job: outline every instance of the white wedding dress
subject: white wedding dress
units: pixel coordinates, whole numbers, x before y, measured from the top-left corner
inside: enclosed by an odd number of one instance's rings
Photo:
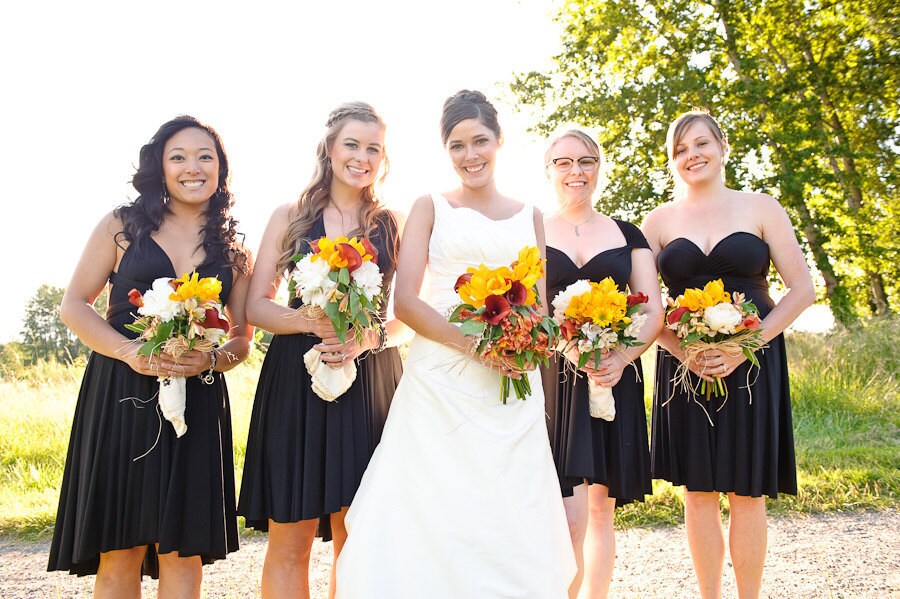
[[[504,406],[499,399],[500,375],[448,347],[417,335],[412,343],[380,443],[369,464],[345,521],[350,535],[337,563],[337,599],[459,599],[504,598],[563,599],[575,571],[571,542],[548,439],[543,393],[538,371],[530,373],[533,395],[523,402],[512,395]],[[491,267],[510,264],[523,246],[536,244],[532,209],[528,206],[510,218],[496,222],[473,210],[453,207],[441,195],[433,194],[435,218],[429,247],[426,300],[442,315],[460,300],[452,288],[459,275],[482,262]]]

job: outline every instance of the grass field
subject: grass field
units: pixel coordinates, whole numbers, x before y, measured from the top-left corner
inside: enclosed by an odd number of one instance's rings
[[[788,338],[795,436],[800,488],[798,497],[784,496],[768,503],[772,513],[807,513],[897,506],[900,493],[900,356],[893,348],[893,340],[900,338],[900,319],[868,323],[865,327],[824,334],[794,333]],[[75,365],[48,364],[28,370],[17,378],[0,380],[0,533],[36,539],[48,535],[52,529],[74,407],[83,368]],[[240,481],[252,401],[261,358],[257,355],[227,375],[232,402],[235,458]],[[682,494],[666,482],[654,481],[654,494],[643,504],[633,504],[617,511],[618,525],[647,525],[682,522],[683,514]],[[650,373],[653,359],[645,359],[645,370]]]

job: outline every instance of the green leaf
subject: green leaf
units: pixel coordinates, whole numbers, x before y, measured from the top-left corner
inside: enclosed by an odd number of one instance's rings
[[[485,328],[485,323],[481,321],[471,320],[466,320],[460,327],[460,331],[465,335],[479,336],[484,332]]]

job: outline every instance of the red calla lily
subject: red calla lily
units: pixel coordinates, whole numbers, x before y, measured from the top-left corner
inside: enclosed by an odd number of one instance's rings
[[[492,325],[498,325],[502,320],[508,316],[511,311],[510,303],[502,296],[496,295],[489,295],[485,300],[485,310],[483,314],[484,320]]]
[[[680,321],[682,317],[685,313],[689,312],[688,308],[684,307],[680,307],[671,311],[667,316],[667,321],[669,325],[674,324]]]
[[[378,253],[377,251],[368,239],[363,238],[359,240],[361,244],[364,248],[366,252],[372,256],[372,261],[377,264]]]
[[[220,317],[219,312],[215,309],[206,309],[204,319],[201,324],[205,328],[220,329],[227,333],[229,330],[230,326],[227,320]]]
[[[627,305],[631,306],[648,302],[649,300],[648,296],[641,292],[636,293],[638,294],[627,295]]]
[[[345,259],[348,263],[346,267],[350,273],[354,272],[362,263],[362,257],[358,250],[348,243],[341,243],[337,245],[337,249],[343,259]]]
[[[527,289],[520,281],[512,281],[510,289],[506,292],[505,296],[511,305],[516,306],[520,306],[524,304],[527,298]]]
[[[458,278],[454,286],[454,292],[458,292],[458,291],[461,286],[470,282],[472,278],[472,273],[465,273]]]

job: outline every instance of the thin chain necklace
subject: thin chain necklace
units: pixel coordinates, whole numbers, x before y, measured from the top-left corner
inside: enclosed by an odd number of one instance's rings
[[[341,221],[341,225],[340,229],[341,231],[341,235],[346,237],[350,231],[347,231],[344,224],[344,213],[331,198],[329,202],[333,208],[337,211],[340,217]],[[352,225],[353,220],[351,215],[350,221]],[[351,230],[354,230],[359,227],[355,227]]]
[[[558,214],[558,218],[569,225],[574,227],[574,231],[577,237],[581,236],[580,235],[579,227],[583,226],[591,222],[597,215],[597,213],[592,211],[591,216],[583,222],[576,224],[572,223]]]

